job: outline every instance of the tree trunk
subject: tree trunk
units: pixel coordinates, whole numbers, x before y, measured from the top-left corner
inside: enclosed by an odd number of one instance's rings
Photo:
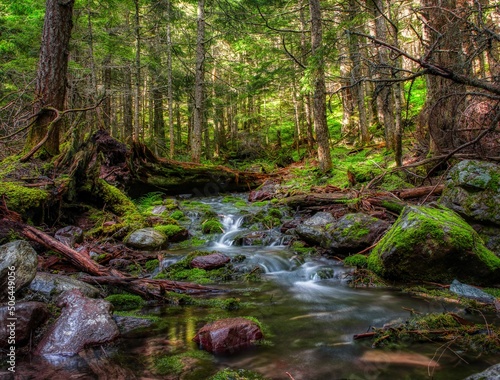
[[[134,128],[133,141],[139,141],[140,135],[140,102],[141,96],[140,92],[141,78],[141,52],[140,48],[141,46],[140,23],[140,15],[139,0],[134,0],[135,8],[135,23],[134,27],[135,33],[135,46],[136,50],[135,59],[135,74],[134,97],[134,113],[133,122]]]
[[[170,0],[167,0],[167,17],[166,21],[167,25],[167,94],[168,102],[169,136],[169,155],[170,159],[173,159],[175,152],[174,124],[173,105],[173,83],[172,60],[172,43],[171,20],[171,4]]]
[[[427,43],[425,55],[428,61],[440,66],[449,68],[458,73],[463,74],[462,34],[460,28],[459,16],[454,14],[457,10],[456,0],[443,0],[438,7],[434,0],[421,0],[424,9],[423,14],[426,19],[424,30]],[[463,98],[466,86],[452,82],[448,79],[430,74],[427,78],[427,97],[423,112],[424,117],[422,121],[428,128],[430,136],[430,150],[434,153],[442,153],[454,148],[453,138],[455,130],[455,123],[464,106]]]
[[[125,67],[123,75],[124,75],[124,84],[123,107],[123,138],[124,142],[131,143],[132,139],[133,131],[133,110],[132,87],[132,78],[131,71],[130,67]]]
[[[205,9],[204,0],[198,0],[197,31],[196,59],[195,68],[195,81],[193,123],[193,129],[191,139],[191,158],[193,162],[199,163],[201,159],[202,141],[202,135],[204,123],[204,71],[205,49]]]
[[[329,133],[326,116],[326,91],[323,53],[322,48],[322,30],[320,0],[310,0],[311,28],[311,47],[314,60],[313,77],[314,84],[313,105],[313,110],[314,124],[318,146],[318,157],[320,170],[325,173],[332,169],[332,165],[329,141]]]
[[[61,111],[65,109],[65,102],[67,79],[67,71],[69,56],[69,43],[71,34],[74,0],[46,0],[46,11],[35,87],[35,101],[34,110],[37,114],[35,122],[29,132],[24,150],[29,151],[44,139],[47,138],[43,146],[48,155],[52,156],[59,154],[59,136],[60,122],[50,124],[56,116],[53,111],[44,110],[44,107],[49,106]]]

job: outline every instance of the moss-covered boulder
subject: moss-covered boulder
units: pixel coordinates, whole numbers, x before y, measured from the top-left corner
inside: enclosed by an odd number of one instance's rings
[[[464,282],[475,284],[491,284],[498,280],[500,272],[500,259],[485,247],[482,240],[472,227],[453,211],[444,207],[433,208],[429,207],[407,206],[392,227],[373,250],[368,259],[368,267],[384,278],[400,282],[413,281],[432,281],[448,283],[456,278]]]
[[[325,246],[329,245],[330,237],[326,229],[335,221],[335,219],[332,214],[327,212],[319,212],[314,215],[300,224],[296,227],[295,231],[300,238],[306,242],[313,245]]]
[[[124,241],[127,246],[138,249],[145,250],[153,250],[158,249],[164,246],[167,241],[167,237],[161,232],[153,228],[142,228],[131,233]]]
[[[468,218],[480,222],[493,223],[500,226],[500,169],[499,165],[492,163],[474,160],[464,160],[457,164],[450,170],[440,202],[445,206]]]
[[[16,291],[30,284],[36,274],[38,259],[37,253],[27,241],[18,240],[0,246],[0,284],[2,288],[0,295],[0,301],[7,300],[9,295],[14,291]]]
[[[325,247],[331,249],[335,255],[344,255],[356,253],[372,245],[378,237],[382,235],[391,225],[387,222],[363,213],[352,213],[343,216],[330,225],[327,230],[328,236],[328,241]]]

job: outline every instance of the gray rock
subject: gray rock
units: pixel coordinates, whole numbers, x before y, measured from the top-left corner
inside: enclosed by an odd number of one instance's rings
[[[57,305],[63,308],[60,316],[55,323],[46,334],[35,350],[35,355],[57,355],[70,356],[75,355],[85,347],[102,344],[111,341],[119,336],[119,331],[117,326],[111,315],[112,304],[102,299],[92,299],[84,297],[80,291],[75,289],[63,293],[58,300]]]
[[[167,240],[166,236],[153,228],[145,228],[134,231],[130,234],[125,241],[126,245],[137,249],[146,250],[153,250],[161,248],[165,244]]]
[[[308,219],[303,222],[304,225],[308,226],[325,227],[327,224],[332,223],[336,220],[335,219],[331,213],[325,212],[319,212],[314,215]]]
[[[207,270],[216,269],[222,267],[230,262],[230,258],[222,253],[211,253],[213,254],[197,256],[193,259],[190,264],[192,267]]]
[[[83,240],[83,232],[81,228],[74,226],[67,226],[60,229],[55,233],[55,238],[62,243],[70,247],[74,247],[76,243],[81,243]]]
[[[38,259],[37,253],[28,242],[19,240],[0,246],[0,286],[2,290],[0,293],[0,301],[6,300],[8,296],[9,277],[14,280],[15,288],[16,291],[26,286],[32,281],[36,274]]]
[[[391,225],[387,222],[363,213],[354,213],[352,214],[347,214],[335,221],[327,231],[329,234],[329,244],[326,248],[331,248],[336,255],[345,255],[358,252],[372,245]]]
[[[462,283],[455,279],[451,284],[449,290],[454,293],[461,297],[472,299],[489,304],[493,304],[495,301],[495,297],[475,287],[466,284],[462,284]]]
[[[500,225],[500,169],[499,165],[492,163],[474,160],[463,160],[452,168],[448,175],[445,188],[441,197],[440,202],[447,207],[475,221],[493,223]]]
[[[151,214],[156,215],[160,215],[167,211],[167,207],[164,205],[157,205],[152,209]]]
[[[80,290],[83,295],[87,297],[94,298],[98,297],[100,293],[99,289],[91,285],[71,277],[54,274],[39,272],[31,283],[29,288],[32,290],[43,294],[48,297],[56,297],[66,291],[76,289]]]
[[[463,380],[499,380],[500,378],[500,364],[495,364],[484,371],[470,376]]]

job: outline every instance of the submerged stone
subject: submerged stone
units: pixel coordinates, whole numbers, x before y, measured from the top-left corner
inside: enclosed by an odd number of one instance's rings
[[[260,328],[256,323],[244,318],[229,318],[222,319],[206,325],[199,330],[193,340],[203,349],[209,352],[216,354],[233,353],[252,346],[259,340],[264,337]]]
[[[397,281],[423,281],[450,282],[456,278],[462,281],[475,284],[487,284],[497,281],[500,270],[500,259],[485,247],[479,235],[456,213],[444,207],[435,208],[427,207],[407,206],[397,220],[372,251],[368,260],[368,267],[375,272],[385,278]]]

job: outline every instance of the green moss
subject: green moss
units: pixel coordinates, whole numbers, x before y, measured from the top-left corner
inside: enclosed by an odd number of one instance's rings
[[[275,218],[279,219],[283,218],[283,215],[281,211],[277,208],[270,208],[268,211],[268,215]]]
[[[208,219],[202,223],[202,232],[205,234],[223,233],[223,228],[222,224],[219,220],[213,219]]]
[[[181,242],[175,245],[172,249],[184,249],[200,247],[206,244],[208,242],[207,241],[198,237],[192,237],[192,238]]]
[[[159,375],[179,375],[182,373],[184,366],[179,355],[173,356],[168,356],[156,358],[154,361],[154,372]]]
[[[262,219],[262,224],[265,228],[270,229],[271,229],[280,225],[281,224],[281,220],[278,218],[268,215]]]
[[[290,247],[293,252],[300,254],[309,255],[315,253],[316,249],[313,247],[306,247],[306,243],[302,241],[294,241],[291,245]]]
[[[123,223],[128,229],[133,230],[141,228],[144,224],[144,219],[143,217],[135,205],[122,191],[103,180],[99,179],[96,184],[96,189],[104,201],[107,207],[111,209],[112,211],[123,219]]]
[[[180,208],[184,210],[191,211],[196,211],[206,215],[211,215],[216,214],[210,205],[197,201],[182,201],[180,204]]]
[[[154,227],[154,229],[164,234],[167,238],[167,239],[180,233],[185,230],[185,228],[178,225],[169,224],[167,225],[158,225]]]
[[[348,266],[351,266],[361,268],[366,268],[368,264],[368,260],[367,257],[361,254],[354,254],[356,255],[349,256],[344,259],[344,264]]]
[[[170,218],[174,219],[175,220],[180,220],[184,218],[185,218],[185,213],[180,210],[175,210],[170,214]]]
[[[250,370],[238,369],[236,370],[227,368],[221,371],[220,371],[208,380],[266,380],[266,378],[259,374]]]
[[[49,195],[48,191],[42,190],[38,188],[31,188],[25,187],[20,184],[12,182],[0,182],[0,198],[5,198],[7,206],[10,210],[23,214],[27,212],[28,210],[40,207],[48,200]]]
[[[149,260],[145,263],[144,267],[148,272],[152,272],[153,271],[157,268],[159,267],[159,260],[157,259],[152,259],[154,260]]]
[[[127,294],[112,294],[104,299],[108,301],[113,304],[114,308],[119,311],[123,311],[139,309],[145,305],[145,301],[141,297],[137,295]]]
[[[384,236],[372,251],[368,259],[368,268],[380,275],[384,275],[385,270],[381,258],[382,254],[388,252],[398,252],[402,254],[406,252],[412,252],[413,248],[432,238],[437,242],[441,241],[453,250],[477,255],[480,261],[492,271],[500,269],[500,259],[485,247],[478,234],[459,216],[451,210],[444,207],[435,208],[411,206],[406,208],[392,227]],[[441,254],[441,247],[437,246],[429,249],[427,253],[430,257]],[[431,267],[427,275],[433,276]],[[411,273],[415,271],[408,267],[407,272]],[[436,272],[435,276],[445,275]],[[407,264],[411,266],[412,262]]]
[[[250,205],[257,207],[264,207],[268,205],[269,203],[269,201],[258,201],[254,202]]]

